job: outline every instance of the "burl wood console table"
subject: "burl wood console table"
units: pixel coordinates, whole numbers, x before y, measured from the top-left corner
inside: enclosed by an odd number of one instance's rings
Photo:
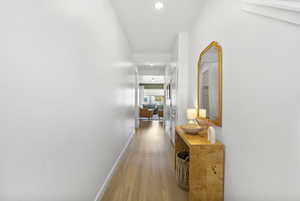
[[[175,169],[176,167],[176,154],[179,152],[184,150],[189,152],[190,159],[189,164],[189,201],[224,201],[224,145],[218,141],[216,144],[212,144],[208,141],[206,136],[202,137],[199,135],[192,135],[186,134],[179,125],[176,128],[175,155]]]

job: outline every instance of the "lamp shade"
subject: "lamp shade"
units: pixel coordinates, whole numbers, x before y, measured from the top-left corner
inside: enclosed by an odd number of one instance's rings
[[[199,117],[202,118],[206,118],[206,109],[199,109]]]
[[[196,109],[187,109],[187,114],[186,112],[187,118],[187,120],[192,120],[196,119],[196,114],[197,116],[196,112]]]

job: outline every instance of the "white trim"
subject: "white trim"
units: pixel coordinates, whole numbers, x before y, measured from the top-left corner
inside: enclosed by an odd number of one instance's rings
[[[287,22],[300,25],[300,1],[298,0],[242,0],[242,10],[252,13],[257,14]]]
[[[100,188],[94,200],[95,201],[100,201],[102,199],[105,192],[112,178],[112,177],[117,169],[117,168],[119,164],[131,141],[135,133],[135,129],[130,135],[128,140],[125,145],[123,149],[116,160],[113,166],[105,180],[103,184]]]

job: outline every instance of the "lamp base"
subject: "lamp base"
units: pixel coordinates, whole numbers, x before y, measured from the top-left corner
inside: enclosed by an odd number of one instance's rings
[[[188,120],[188,124],[195,124],[195,121],[193,120]]]

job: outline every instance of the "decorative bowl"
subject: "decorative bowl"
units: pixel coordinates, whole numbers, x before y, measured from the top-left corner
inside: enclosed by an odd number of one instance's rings
[[[188,124],[181,126],[181,127],[185,133],[195,135],[204,130],[204,128],[199,126],[200,125],[194,124]]]
[[[207,119],[196,119],[198,124],[200,127],[204,127],[208,128],[211,124],[210,123]]]

